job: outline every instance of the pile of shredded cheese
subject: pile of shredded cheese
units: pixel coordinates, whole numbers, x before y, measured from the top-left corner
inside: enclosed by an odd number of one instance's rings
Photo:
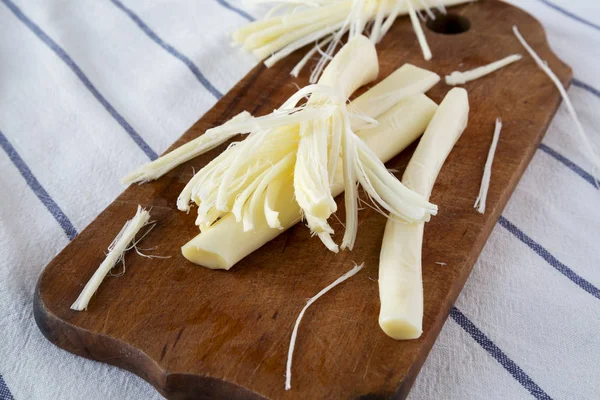
[[[234,42],[252,53],[270,67],[293,52],[313,43],[313,46],[291,72],[296,78],[309,59],[319,52],[320,57],[310,76],[310,83],[317,82],[327,62],[331,60],[343,38],[348,33],[348,40],[361,35],[369,29],[369,39],[375,44],[379,43],[399,16],[408,14],[425,59],[430,60],[432,55],[424,34],[419,18],[426,21],[420,10],[424,10],[429,18],[435,19],[435,14],[430,10],[429,0],[329,0],[307,1],[274,0],[270,1],[254,0],[257,4],[270,3],[275,5],[264,19],[249,24],[235,31],[233,37]],[[435,4],[442,14],[447,12],[445,7],[476,0],[435,0]]]
[[[166,168],[196,155],[198,151],[212,148],[237,134],[250,132],[245,140],[233,144],[193,176],[178,198],[177,205],[181,211],[190,211],[190,202],[198,207],[197,225],[203,230],[208,229],[217,220],[230,213],[242,224],[244,232],[254,230],[256,216],[264,211],[270,228],[280,228],[281,224],[273,204],[280,186],[293,183],[295,198],[312,233],[319,237],[326,247],[333,252],[353,248],[358,228],[358,182],[381,212],[396,220],[410,223],[426,221],[437,212],[437,207],[407,188],[390,173],[378,157],[354,132],[353,125],[376,125],[377,121],[357,110],[348,107],[348,96],[358,88],[377,77],[378,63],[374,45],[365,36],[356,36],[339,52],[318,83],[300,89],[271,114],[256,118],[244,113],[223,125],[210,130],[204,135],[143,167],[129,176],[126,181],[147,181],[165,172]],[[345,232],[340,246],[331,239],[334,231],[328,221],[337,210],[333,188],[335,175],[343,176],[346,214]],[[407,88],[405,92],[374,94],[380,111],[368,110],[377,116],[404,98],[429,88],[427,79]],[[359,57],[363,58],[361,64],[352,63]]]
[[[424,221],[437,212],[437,208],[406,188],[386,170],[384,165],[352,130],[351,118],[364,118],[347,110],[347,99],[330,87],[322,85],[312,85],[298,91],[275,112],[261,118],[266,124],[258,124],[252,120],[239,131],[251,131],[247,139],[230,147],[193,177],[178,198],[178,208],[188,211],[190,200],[198,206],[197,225],[207,227],[224,214],[231,212],[247,232],[255,227],[254,220],[258,210],[266,208],[271,217],[268,221],[270,227],[277,228],[280,224],[272,206],[275,189],[270,186],[275,182],[275,187],[292,179],[296,200],[312,233],[317,235],[331,251],[338,252],[338,245],[330,238],[334,232],[328,221],[338,209],[331,188],[335,174],[342,170],[346,201],[346,228],[341,247],[352,249],[357,234],[357,188],[354,182],[358,181],[371,199],[394,218],[405,222]],[[308,96],[306,103],[298,103]]]

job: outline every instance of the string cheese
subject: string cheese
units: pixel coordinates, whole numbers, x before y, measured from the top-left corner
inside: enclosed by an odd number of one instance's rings
[[[412,4],[411,0],[405,0],[407,4],[408,12],[412,25],[418,40],[420,46],[423,53],[424,59],[428,61],[432,58],[432,54],[423,31],[421,24],[417,16],[414,8]]]
[[[325,294],[335,287],[358,273],[363,268],[364,264],[356,265],[350,270],[323,289],[316,295],[308,300],[298,316],[291,336],[286,365],[286,371],[285,390],[291,390],[291,373],[293,357],[293,353],[295,348],[295,344],[300,323],[308,307]]]
[[[457,85],[462,85],[468,82],[488,75],[523,58],[520,54],[514,54],[507,57],[484,66],[479,67],[469,71],[462,72],[456,71],[445,77],[446,84],[454,86]]]
[[[491,174],[492,166],[498,142],[502,126],[501,118],[497,118],[493,138],[485,165],[481,183],[480,190],[479,194],[475,202],[474,206],[480,214],[485,214],[487,195],[491,178]]]
[[[414,339],[422,335],[423,297],[421,255],[424,223],[411,224],[399,223],[389,218],[386,226],[380,255],[379,274],[379,292],[381,305],[379,319],[380,326],[387,335],[397,340]],[[403,183],[428,199],[437,176],[445,160],[467,125],[469,109],[468,96],[464,89],[455,88],[450,91],[439,106],[411,159],[403,175]]]
[[[125,252],[131,248],[131,244],[140,230],[149,223],[150,216],[149,212],[138,206],[135,216],[125,224],[108,248],[108,253],[105,259],[100,265],[83,289],[76,301],[71,306],[71,310],[81,311],[87,309],[89,302],[110,270],[120,261],[123,259]]]
[[[555,73],[551,70],[546,61],[542,60],[539,56],[527,42],[523,37],[516,26],[513,26],[513,31],[516,37],[542,70],[552,81],[558,90],[562,97],[569,113],[574,121],[577,132],[580,136],[590,160],[592,162],[594,170],[600,169],[600,157],[595,149],[596,148],[590,141],[581,123],[569,97],[566,90]]]

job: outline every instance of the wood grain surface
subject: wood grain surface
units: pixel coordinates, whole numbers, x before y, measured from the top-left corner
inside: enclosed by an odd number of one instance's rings
[[[154,183],[128,188],[48,265],[40,277],[34,301],[35,320],[43,333],[55,345],[75,354],[126,369],[144,378],[168,399],[290,399],[405,398],[490,233],[543,136],[560,102],[557,90],[529,56],[519,62],[488,77],[467,84],[471,106],[469,125],[443,167],[431,197],[441,210],[425,228],[423,259],[425,304],[424,333],[419,340],[401,342],[390,339],[378,327],[379,302],[377,280],[378,259],[385,219],[370,209],[361,210],[358,239],[354,251],[332,254],[301,224],[289,230],[226,272],[209,270],[186,262],[179,248],[197,233],[195,214],[176,211],[176,197],[193,174],[224,149],[226,145],[179,167]],[[484,0],[450,10],[469,19],[472,27],[465,34],[443,35],[425,29],[434,57],[431,62],[424,62],[408,18],[400,18],[378,48],[382,78],[407,62],[435,71],[443,76],[457,69],[467,70],[524,51],[510,30],[514,23],[567,86],[572,72],[550,51],[541,25],[521,10],[495,0]],[[257,116],[269,113],[307,81],[307,71],[298,79],[289,78],[289,72],[303,54],[296,53],[271,69],[258,65],[183,136],[174,146],[180,145],[246,109]],[[160,255],[170,255],[171,259],[146,259],[131,252],[126,255],[127,274],[106,279],[84,313],[68,309],[104,257],[104,251],[139,204],[151,209],[158,226],[143,240],[143,247],[158,246]],[[294,322],[306,300],[352,267],[353,262],[366,263],[363,271],[319,300],[307,313],[300,328],[294,360],[292,391],[283,391],[287,350]],[[495,159],[486,215],[479,215],[473,208],[497,116],[505,122]],[[403,170],[414,146],[390,162],[388,167]],[[442,82],[428,93],[438,103],[450,88]]]

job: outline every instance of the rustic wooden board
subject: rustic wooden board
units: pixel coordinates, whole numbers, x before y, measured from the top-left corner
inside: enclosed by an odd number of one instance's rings
[[[67,351],[132,371],[154,385],[165,397],[173,399],[198,398],[405,398],[492,229],[538,145],[560,101],[558,93],[530,57],[487,78],[468,83],[471,106],[469,126],[445,164],[431,197],[440,207],[440,214],[426,225],[423,260],[425,300],[424,335],[417,341],[397,342],[384,335],[377,324],[379,306],[377,282],[378,257],[385,220],[370,209],[361,212],[359,235],[354,252],[328,253],[302,224],[286,232],[227,272],[210,270],[188,263],[178,249],[197,232],[193,216],[176,211],[175,199],[191,175],[225,147],[192,161],[151,184],[130,187],[48,265],[39,279],[34,306],[37,325],[49,340]],[[400,19],[379,47],[382,78],[408,61],[444,75],[458,68],[469,69],[524,50],[510,32],[515,23],[567,86],[572,72],[550,52],[541,25],[521,10],[495,0],[485,0],[451,10],[470,19],[471,30],[459,35],[442,35],[425,30],[435,58],[432,62],[424,62],[407,18]],[[294,84],[306,85],[306,76],[292,81],[287,74],[300,57],[298,53],[270,70],[258,65],[173,146],[178,146],[245,109],[259,115],[270,112],[296,90]],[[86,313],[68,309],[103,258],[105,249],[139,203],[151,208],[158,225],[144,241],[144,247],[159,246],[161,255],[172,255],[170,260],[151,260],[131,254],[126,255],[127,273],[119,278],[106,278]],[[307,299],[352,267],[352,261],[367,263],[364,271],[320,299],[304,318],[296,348],[292,391],[284,392],[284,372],[288,344],[295,318]],[[488,212],[482,216],[472,210],[497,116],[503,117],[504,127],[498,148],[488,200]],[[438,103],[450,88],[441,82],[429,94]],[[411,154],[408,150],[388,164],[402,170]]]

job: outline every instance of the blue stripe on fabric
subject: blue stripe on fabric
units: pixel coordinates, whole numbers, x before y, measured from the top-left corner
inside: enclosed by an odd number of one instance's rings
[[[0,130],[0,145],[4,150],[23,177],[29,186],[39,199],[53,216],[62,228],[67,236],[71,241],[78,233],[74,226],[66,215],[48,193],[33,174],[31,170],[20,156],[16,150]]]
[[[221,92],[213,86],[211,82],[207,79],[193,61],[180,52],[171,45],[167,43],[163,40],[136,14],[132,10],[128,8],[119,0],[111,0],[113,4],[129,16],[144,33],[152,40],[170,54],[185,64],[198,80],[215,98],[219,99],[223,96]]]
[[[573,162],[564,156],[548,146],[542,143],[539,147],[540,149],[566,166],[589,183],[593,186],[597,188],[598,187],[593,176]]]
[[[600,98],[600,91],[586,83],[574,78],[571,83],[575,86],[585,90],[596,96]]]
[[[238,8],[233,6],[226,1],[224,0],[218,0],[216,1],[224,7],[236,13],[251,22],[255,21],[255,18],[254,18],[250,15],[244,11]]]
[[[586,20],[579,16],[547,0],[540,0],[542,3],[567,16],[571,18],[592,28],[600,31],[600,25],[591,22]]]
[[[14,399],[11,393],[2,376],[0,374],[0,400],[14,400]]]
[[[126,120],[114,108],[102,95],[91,82],[80,68],[68,54],[30,19],[10,0],[0,0],[6,5],[21,22],[25,25],[43,42],[72,70],[84,85],[104,107],[109,113],[124,129],[134,141],[144,152],[151,160],[155,160],[158,156]]]
[[[501,216],[498,223],[529,247],[549,264],[581,288],[598,299],[600,299],[600,289],[596,287],[591,283],[579,275],[557,259],[548,251],[539,244],[529,237],[512,223],[502,216]]]
[[[544,400],[551,400],[551,397],[546,393],[512,360],[489,338],[478,328],[457,308],[453,307],[450,312],[452,319],[459,325],[485,350],[525,388],[537,399]]]

